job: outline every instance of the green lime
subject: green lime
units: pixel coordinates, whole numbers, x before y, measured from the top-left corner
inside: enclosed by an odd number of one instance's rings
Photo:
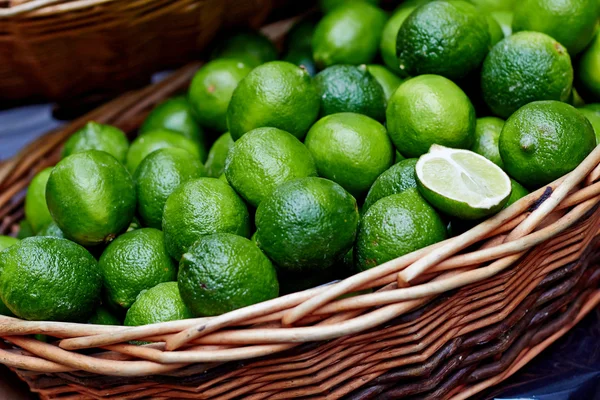
[[[498,21],[490,14],[486,15],[486,19],[488,23],[488,28],[490,36],[490,45],[493,46],[503,39],[505,36],[502,28]]]
[[[206,160],[206,151],[203,147],[178,133],[173,131],[163,129],[150,132],[142,135],[135,139],[132,143],[127,154],[126,161],[126,165],[129,171],[133,174],[141,162],[145,158],[151,153],[161,148],[174,147],[186,150],[196,158],[202,161]]]
[[[180,294],[177,282],[163,282],[147,290],[142,291],[128,311],[124,323],[125,326],[138,326],[186,319],[194,317],[191,310],[185,304]]]
[[[23,240],[0,253],[0,296],[2,300],[15,315],[27,320],[54,321],[84,321],[90,316],[100,299],[101,281],[96,260],[86,249],[77,244],[65,239],[46,237],[31,237]]]
[[[233,148],[234,142],[228,131],[222,135],[215,141],[210,149],[205,165],[207,176],[217,178],[223,174],[225,166],[225,161],[231,148]]]
[[[529,191],[515,180],[511,178],[510,180],[511,182],[511,193],[509,198],[504,207],[505,208],[509,207],[511,205],[523,197],[524,197],[529,194]]]
[[[479,219],[495,213],[502,209],[511,194],[511,184],[510,179],[504,171],[494,163],[482,156],[469,150],[452,149],[437,145],[432,145],[430,152],[420,157],[415,167],[418,187],[420,192],[427,201],[445,214],[463,219]]]
[[[535,31],[547,34],[566,47],[570,55],[574,56],[586,47],[592,39],[596,31],[600,9],[600,3],[596,0],[525,0],[516,3],[512,25],[513,32],[526,31]]]
[[[283,184],[261,203],[256,211],[257,244],[273,262],[283,270],[325,270],[333,265],[353,246],[359,217],[356,200],[338,184],[322,178],[309,177],[294,180]]]
[[[356,65],[370,63],[376,55],[387,18],[386,13],[377,7],[365,2],[350,2],[336,8],[324,16],[318,24],[314,33],[312,43],[314,60],[319,68],[323,68],[337,64],[347,64]]]
[[[98,306],[92,315],[88,320],[88,324],[101,325],[108,325],[117,326],[122,325],[122,321],[114,315],[106,308],[102,306]]]
[[[26,219],[24,219],[19,222],[19,230],[17,234],[17,238],[19,239],[23,239],[28,237],[35,236],[35,233]]]
[[[596,109],[592,108],[593,105],[583,106],[577,110],[584,115],[590,122],[594,130],[596,137],[596,143],[599,144],[600,142],[600,108]]]
[[[377,5],[379,4],[380,0],[319,0],[319,5],[321,10],[325,13],[327,13],[340,6],[349,3],[354,2],[358,2],[360,1]]]
[[[514,6],[515,6],[516,0],[470,0],[476,7],[485,12],[496,12],[509,11],[513,10]]]
[[[64,234],[63,232],[56,223],[57,222],[52,221],[51,223],[47,225],[38,232],[36,236],[48,236],[53,237],[64,238]]]
[[[387,103],[387,99],[388,100],[403,81],[403,80],[393,73],[388,69],[384,66],[372,64],[367,66],[368,71],[378,82],[381,86],[383,90],[385,97]]]
[[[386,66],[392,71],[402,77],[408,77],[407,73],[399,68],[399,62],[397,54],[397,41],[398,33],[402,24],[406,19],[414,10],[416,6],[401,7],[396,9],[386,24],[383,31],[380,43],[380,50],[382,58]]]
[[[385,118],[386,96],[382,87],[374,76],[370,74],[365,65],[358,66],[346,65],[333,65],[316,75],[315,81],[321,100],[320,117],[337,113],[348,112],[363,114],[380,121]]]
[[[224,173],[222,174],[217,178],[227,184],[229,184],[229,182],[228,182],[226,177]]]
[[[397,53],[399,60],[399,68],[409,75],[436,74],[452,79],[456,79],[464,77],[479,66],[489,51],[490,39],[488,23],[484,15],[471,4],[465,1],[456,0],[454,1],[433,1],[418,8],[408,16],[401,26],[397,38]]]
[[[283,61],[286,61],[296,65],[306,70],[310,76],[314,76],[317,72],[317,68],[313,59],[312,49],[292,49],[283,57]]]
[[[166,100],[155,107],[146,118],[139,130],[140,135],[159,130],[167,130],[176,132],[195,143],[197,143],[200,149],[204,149],[204,133],[195,118],[192,104],[183,96],[179,96]]]
[[[190,85],[188,94],[190,103],[198,117],[199,122],[203,125],[219,132],[225,132],[227,129],[226,114],[233,92],[243,78],[251,72],[252,68],[240,60],[232,59],[218,59],[210,62],[203,66],[195,75]]]
[[[235,143],[228,156],[225,165],[225,174],[228,182],[247,202],[256,207],[280,185],[285,182],[298,178],[312,176],[317,176],[316,166],[311,154],[304,144],[291,134],[276,128],[258,128],[246,133]]]
[[[52,222],[52,217],[46,203],[46,188],[48,180],[53,168],[49,167],[36,174],[29,185],[25,199],[24,211],[26,220],[28,221],[34,233],[37,232],[47,225]]]
[[[500,134],[504,125],[504,121],[495,117],[485,117],[477,119],[475,134],[475,141],[471,149],[474,152],[483,156],[501,168],[505,168],[499,153],[498,144]]]
[[[579,60],[577,71],[578,85],[587,100],[600,101],[600,77],[598,73],[600,69],[600,34],[597,34],[588,48],[584,50]]]
[[[15,238],[15,237],[0,235],[0,252],[15,244],[19,242],[19,239]]]
[[[373,204],[382,198],[395,194],[400,193],[408,189],[417,187],[415,172],[415,167],[417,160],[415,157],[410,159],[405,159],[400,161],[384,172],[375,180],[368,193],[363,206],[363,213],[367,211]]]
[[[396,164],[405,159],[407,159],[397,150],[395,150],[395,158],[394,163]]]
[[[514,16],[512,11],[506,10],[500,10],[498,11],[492,11],[490,14],[499,24],[503,33],[504,37],[512,36],[512,23]]]
[[[310,75],[304,70],[290,63],[281,61],[274,61],[262,65],[256,68],[241,81],[233,94],[227,113],[227,121],[232,139],[237,140],[245,133],[253,129],[266,126],[278,128],[291,133],[298,138],[302,139],[318,115],[320,104],[319,95]]]
[[[249,31],[242,31],[234,33],[218,44],[211,55],[211,59],[223,58],[228,59],[237,59],[242,61],[251,67],[256,67],[264,63],[277,59],[277,50],[272,42],[266,37],[259,32]]]
[[[316,122],[310,130],[305,141],[306,146],[313,156],[320,176],[332,180],[340,185],[354,196],[359,198],[364,196],[378,176],[393,164],[394,156],[394,148],[387,134],[385,127],[378,122],[364,115],[351,113],[340,113],[327,116]]]
[[[364,214],[359,227],[355,248],[355,256],[357,267],[361,270],[369,269],[388,261],[435,243],[446,239],[446,230],[445,225],[437,213],[421,196],[415,187],[400,193],[385,197],[374,203]]]
[[[494,46],[485,60],[482,69],[481,82],[484,100],[494,113],[505,119],[522,106],[536,100],[555,100],[566,101],[570,95],[573,78],[573,70],[569,55],[563,46],[546,34],[535,32],[520,32],[504,39]]]
[[[252,241],[246,238],[227,233],[219,233],[201,237],[198,241],[193,244],[181,259],[178,277],[178,283],[182,298],[196,316],[213,316],[218,315],[277,297],[279,292],[279,287],[275,270],[271,262]]]
[[[113,303],[117,304],[121,307],[127,309],[133,304],[141,291],[149,289],[160,283],[176,280],[177,266],[167,252],[163,232],[153,228],[142,228],[121,235],[108,245],[99,259],[99,267],[107,295]]]
[[[500,152],[506,171],[514,178],[527,187],[539,187],[547,184],[571,171],[580,164],[596,145],[596,140],[593,127],[586,117],[570,105],[555,101],[537,101],[525,105],[508,118],[500,136],[499,146]]]
[[[164,209],[162,225],[169,254],[178,261],[181,257],[194,242],[204,235],[215,233],[231,233],[246,237],[250,237],[250,217],[246,206],[243,201],[227,183],[215,178],[201,178],[181,184],[168,198]]]
[[[88,150],[97,150],[104,151],[114,156],[119,162],[124,163],[129,145],[128,140],[123,131],[113,126],[109,125],[99,124],[93,121],[87,123],[85,126],[77,131],[65,142],[62,153],[62,159],[72,154]]]
[[[185,150],[177,148],[164,148],[153,152],[144,159],[136,170],[134,178],[136,187],[137,199],[137,210],[146,226],[160,229],[162,225],[162,219],[164,206],[169,195],[181,184],[206,175],[205,169],[201,161]]]
[[[397,149],[406,157],[417,157],[427,152],[432,144],[437,144],[457,148],[470,148],[474,142],[476,123],[475,110],[469,99],[461,89],[451,81],[441,76],[435,75],[423,75],[409,79],[401,84],[389,101],[386,114],[388,131]]]
[[[133,217],[136,203],[135,186],[130,174],[114,157],[105,152],[94,150],[90,150],[81,153],[77,153],[62,160],[55,166],[48,180],[46,191],[47,204],[54,221],[67,237],[83,245],[89,246],[109,242],[128,227]]]

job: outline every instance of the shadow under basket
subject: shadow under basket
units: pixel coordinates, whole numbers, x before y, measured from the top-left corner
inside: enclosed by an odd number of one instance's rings
[[[464,233],[340,281],[275,299],[215,317],[191,319],[138,327],[112,327],[70,323],[25,321],[0,316],[0,362],[8,366],[44,399],[289,399],[293,398],[364,399],[421,398],[444,399],[465,399],[506,379],[570,329],[600,302],[599,232],[600,210],[600,146],[569,174],[523,198],[505,210]],[[128,93],[28,146],[16,157],[0,165],[0,234],[14,234],[23,215],[23,193],[34,173],[57,162],[63,141],[90,120],[117,126],[132,136],[149,111],[159,102],[184,90],[200,63],[185,66],[159,83]],[[371,288],[371,293],[340,299],[343,294]],[[34,334],[49,335],[49,342],[36,341]],[[152,342],[141,347],[131,341]]]

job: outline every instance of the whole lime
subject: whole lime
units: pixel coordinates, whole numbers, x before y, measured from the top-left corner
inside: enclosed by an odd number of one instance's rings
[[[500,134],[504,125],[504,121],[495,117],[485,117],[477,119],[475,134],[475,140],[471,150],[485,157],[503,169],[504,166],[499,152],[498,145]]]
[[[63,149],[61,158],[64,158],[72,154],[88,150],[97,150],[104,151],[114,156],[119,162],[124,163],[129,145],[127,138],[122,130],[110,125],[101,124],[91,121],[72,135],[65,143]]]
[[[293,179],[317,175],[315,163],[308,149],[292,134],[276,128],[258,128],[246,133],[235,143],[226,160],[225,167],[225,174],[228,182],[247,202],[256,207],[281,184]]]
[[[383,31],[380,43],[380,50],[382,58],[386,66],[400,77],[408,77],[407,72],[399,68],[399,62],[397,54],[397,41],[398,33],[402,24],[406,19],[414,10],[416,6],[399,6],[394,12],[386,24]]]
[[[25,199],[24,211],[26,219],[30,225],[34,233],[36,233],[52,222],[52,217],[46,203],[46,189],[47,183],[53,168],[49,167],[36,174],[29,185]]]
[[[215,141],[210,149],[205,165],[207,176],[217,178],[223,174],[225,166],[225,161],[230,150],[233,147],[234,143],[228,131],[222,135]]]
[[[176,132],[196,143],[202,150],[204,147],[204,132],[196,120],[194,115],[194,111],[192,106],[185,97],[180,96],[166,100],[155,107],[146,118],[139,130],[140,135],[159,130],[167,130]]]
[[[54,221],[67,237],[83,245],[89,246],[109,242],[128,227],[133,217],[136,203],[135,185],[131,176],[124,166],[108,153],[95,150],[91,150],[74,154],[60,161],[54,168],[48,180],[46,191],[47,204]]]
[[[191,311],[185,304],[180,295],[177,282],[163,282],[147,290],[142,291],[127,313],[124,323],[125,326],[138,326],[191,318],[194,316]]]
[[[377,178],[369,190],[362,209],[363,213],[367,211],[373,204],[382,198],[395,194],[400,193],[408,189],[417,187],[415,172],[415,166],[417,162],[416,158],[405,159],[400,161],[384,172]]]
[[[277,50],[272,42],[265,36],[259,32],[246,30],[233,33],[217,44],[211,55],[211,59],[233,59],[240,60],[251,67],[256,67],[264,63],[277,59]]]

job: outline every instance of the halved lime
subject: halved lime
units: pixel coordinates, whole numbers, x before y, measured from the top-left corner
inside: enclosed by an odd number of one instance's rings
[[[504,171],[492,162],[480,155],[468,150],[453,149],[438,145],[432,145],[429,152],[420,157],[416,165],[416,172],[418,188],[427,201],[446,214],[463,219],[479,219],[500,211],[509,198],[511,191],[511,184],[510,179]]]

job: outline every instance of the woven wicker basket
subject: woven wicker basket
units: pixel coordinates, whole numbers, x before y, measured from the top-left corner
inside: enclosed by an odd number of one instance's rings
[[[0,101],[45,98],[59,101],[85,95],[109,95],[122,92],[126,89],[147,85],[152,73],[162,69],[179,66],[191,60],[199,58],[201,50],[212,40],[220,29],[235,25],[260,26],[275,6],[280,7],[292,2],[283,0],[21,0],[0,0],[0,91]],[[304,2],[303,9],[313,2]]]
[[[381,399],[402,398],[464,399],[507,378],[582,319],[600,300],[599,230],[600,212],[600,146],[574,172],[527,196],[495,216],[463,234],[399,258],[345,280],[278,298],[217,317],[192,319],[138,327],[112,327],[70,323],[25,321],[0,316],[0,362],[10,367],[44,399],[184,399],[266,399],[315,398]],[[23,192],[34,173],[57,162],[63,141],[89,120],[116,125],[132,136],[149,110],[160,101],[184,90],[200,63],[185,66],[160,83],[128,93],[30,145],[16,157],[0,165],[0,234],[14,233],[23,214]],[[375,292],[338,300],[342,294],[373,287]],[[31,338],[32,334],[45,334],[57,339],[48,343]],[[130,344],[134,339],[153,343],[142,346]]]

